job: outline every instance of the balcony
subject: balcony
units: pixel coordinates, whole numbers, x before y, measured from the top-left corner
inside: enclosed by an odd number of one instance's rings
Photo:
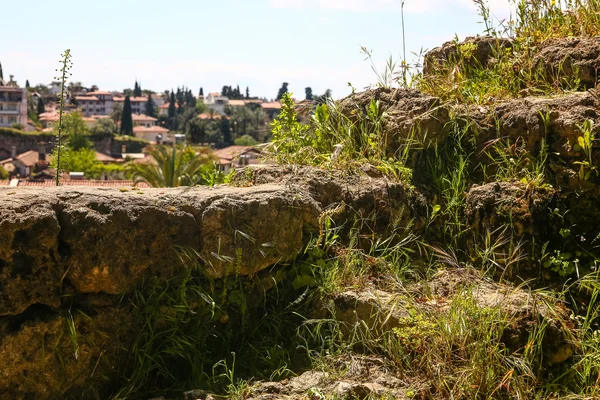
[[[0,99],[0,114],[5,114],[3,115],[10,114],[20,114],[20,108],[21,104],[19,103],[2,103]]]

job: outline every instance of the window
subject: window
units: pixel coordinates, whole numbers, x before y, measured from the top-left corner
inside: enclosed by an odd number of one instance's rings
[[[8,117],[8,122],[9,124],[13,124],[17,123],[17,118],[15,117]]]

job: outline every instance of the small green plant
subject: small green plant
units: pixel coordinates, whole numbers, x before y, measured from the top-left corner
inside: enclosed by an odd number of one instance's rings
[[[589,180],[592,173],[598,175],[597,167],[593,165],[593,160],[592,156],[593,144],[595,137],[593,130],[593,121],[589,120],[586,120],[583,125],[579,126],[579,130],[583,134],[577,138],[577,144],[573,147],[577,150],[583,151],[585,155],[585,161],[577,161],[573,163],[580,166],[579,171],[579,178],[582,180]]]
[[[72,68],[71,53],[69,48],[61,55],[61,68],[56,70],[61,74],[56,78],[61,84],[61,91],[59,95],[59,116],[57,132],[57,142],[54,150],[56,161],[56,175],[55,180],[56,186],[60,186],[60,176],[64,169],[62,163],[62,156],[65,150],[65,146],[63,142],[63,117],[66,98],[67,95],[66,90],[66,83],[68,78],[72,75],[70,71]]]

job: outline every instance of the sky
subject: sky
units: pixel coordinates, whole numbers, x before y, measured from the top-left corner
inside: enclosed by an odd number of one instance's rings
[[[397,61],[402,60],[402,0],[105,0],[92,2],[79,0],[29,0],[2,2],[2,14],[12,18],[3,18],[0,28],[0,59],[6,79],[11,74],[19,84],[49,84],[56,75],[61,52],[71,48],[73,65],[71,81],[81,81],[86,86],[97,85],[103,90],[121,90],[132,87],[137,79],[143,88],[161,92],[182,86],[189,87],[196,95],[202,86],[205,93],[220,91],[223,85],[249,87],[251,96],[274,98],[283,81],[298,98],[304,98],[304,87],[311,87],[316,95],[331,89],[336,99],[350,94],[349,83],[358,90],[377,83],[377,78],[361,49],[361,45],[371,51],[378,70],[390,56]],[[484,28],[472,0],[404,0],[404,13],[407,62],[417,60],[414,54],[440,45],[446,41],[481,33]],[[508,0],[489,0],[492,12],[500,19],[507,15]]]

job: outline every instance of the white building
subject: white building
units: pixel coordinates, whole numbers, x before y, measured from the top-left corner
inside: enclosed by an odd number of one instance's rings
[[[219,92],[214,92],[208,94],[203,102],[210,108],[221,114],[225,114],[225,107],[229,102],[229,98],[218,93]]]
[[[0,78],[0,127],[12,127],[14,123],[22,125],[23,129],[28,129],[27,102],[27,89],[18,87],[17,83],[13,80],[13,76],[10,76],[10,81],[7,82]]]

